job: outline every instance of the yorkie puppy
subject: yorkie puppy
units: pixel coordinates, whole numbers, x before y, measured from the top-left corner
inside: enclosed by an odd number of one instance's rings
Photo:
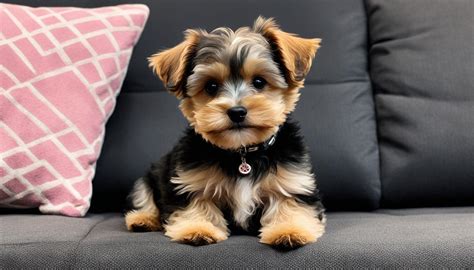
[[[294,110],[305,76],[308,72],[320,43],[320,39],[306,39],[280,30],[273,19],[258,17],[252,28],[244,27],[234,31],[228,28],[218,28],[209,33],[202,30],[186,30],[184,41],[175,47],[156,54],[149,58],[150,65],[164,83],[168,90],[180,99],[180,109],[191,126],[172,151],[151,167],[147,175],[137,180],[129,197],[131,209],[126,215],[126,226],[131,231],[154,231],[163,229],[166,235],[174,241],[195,245],[210,244],[226,240],[231,232],[259,233],[260,242],[282,248],[295,248],[315,241],[323,234],[325,226],[324,208],[320,200],[308,153],[300,135],[298,126],[287,117]]]

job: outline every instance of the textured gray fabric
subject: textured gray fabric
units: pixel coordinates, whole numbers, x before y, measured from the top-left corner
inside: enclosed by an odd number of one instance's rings
[[[307,144],[310,151],[314,170],[323,198],[324,205],[330,209],[369,209],[378,207],[380,196],[380,189],[378,154],[378,148],[375,136],[375,126],[372,96],[366,82],[346,82],[348,83],[307,84],[303,90],[301,98],[293,117],[299,121]]]
[[[454,204],[467,205],[474,204],[474,30],[474,1],[468,0],[448,1],[430,0],[407,1],[403,0],[368,0],[367,4],[369,17],[371,75],[376,96],[377,120],[380,146],[383,205],[394,207],[429,205],[435,206]]]
[[[178,102],[175,97],[165,92],[156,92],[152,93],[123,93],[118,97],[116,109],[114,113],[107,124],[104,145],[97,166],[96,175],[93,181],[93,194],[91,208],[92,212],[113,211],[120,211],[124,209],[126,197],[132,187],[135,180],[145,174],[152,162],[156,161],[165,153],[171,150],[186,127],[186,122],[177,107]]]
[[[81,242],[95,226],[99,222],[111,216],[102,215],[89,216],[86,218],[77,218],[57,216],[37,215],[0,215],[0,269],[25,268],[35,269],[42,268],[48,268],[65,269],[74,264],[78,248]]]
[[[211,267],[220,268],[337,268],[374,267],[393,268],[474,268],[474,245],[474,208],[446,208],[395,210],[381,210],[371,213],[329,213],[328,218],[327,232],[317,243],[289,252],[280,252],[258,242],[257,237],[245,236],[232,236],[226,241],[213,245],[201,247],[194,247],[172,242],[160,232],[148,233],[130,233],[126,231],[123,218],[118,214],[91,215],[83,219],[47,216],[7,215],[1,217],[1,231],[8,241],[2,241],[0,258],[5,268],[34,267],[113,268],[207,268]],[[35,231],[43,233],[30,233]]]
[[[84,218],[78,218],[48,215],[30,215],[32,214],[18,215],[13,214],[9,215],[4,215],[0,216],[0,230],[2,238],[2,244],[16,244],[20,243],[25,244],[33,244],[39,242],[74,242],[86,236],[91,229],[99,222],[106,218],[106,216],[94,215]]]

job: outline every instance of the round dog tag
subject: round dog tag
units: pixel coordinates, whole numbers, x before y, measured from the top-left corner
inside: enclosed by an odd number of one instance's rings
[[[246,175],[250,173],[252,168],[251,167],[248,163],[244,162],[240,164],[239,168],[239,172],[244,175]]]

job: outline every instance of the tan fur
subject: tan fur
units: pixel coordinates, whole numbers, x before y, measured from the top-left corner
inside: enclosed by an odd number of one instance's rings
[[[246,228],[248,220],[258,205],[265,205],[266,209],[266,213],[262,218],[262,222],[269,223],[278,210],[279,205],[279,201],[274,198],[292,198],[293,195],[307,195],[312,193],[316,187],[314,186],[313,175],[309,172],[309,168],[301,168],[278,165],[277,170],[259,181],[249,186],[245,179],[240,179],[236,181],[228,178],[218,167],[202,168],[178,172],[178,177],[173,178],[171,182],[177,185],[177,190],[178,194],[190,193],[206,200],[213,201],[215,205],[227,204],[233,209],[234,219],[244,228]],[[214,215],[215,211],[206,211]],[[310,215],[315,216],[314,211]]]
[[[270,138],[278,129],[277,127],[267,128],[253,128],[247,128],[244,130],[237,131],[229,130],[225,130],[219,133],[210,133],[206,135],[206,139],[210,141],[214,144],[225,149],[237,149],[241,147],[260,143]]]
[[[220,97],[212,100],[205,104],[199,104],[195,101],[194,121],[195,119],[195,130],[201,134],[205,139],[209,139],[206,136],[210,133],[218,133],[227,130],[231,124],[231,120],[228,118],[226,113],[228,109],[234,106],[235,102],[229,98],[225,97]]]
[[[203,138],[221,148],[226,149],[236,149],[241,147],[260,143],[271,137],[276,131],[278,126],[285,122],[287,115],[293,111],[300,95],[298,90],[303,86],[303,79],[310,68],[320,42],[320,39],[306,39],[280,30],[273,20],[260,17],[256,20],[253,28],[244,27],[234,31],[227,28],[219,28],[210,33],[200,30],[188,30],[184,41],[175,47],[154,55],[149,59],[150,64],[171,92],[181,99],[180,109],[188,121]],[[245,83],[249,86],[255,76],[262,76],[269,84],[262,93],[239,97],[239,99],[221,96],[211,97],[203,91],[207,81],[212,80],[222,86],[226,85],[230,78],[229,59],[240,52],[245,45],[248,50],[248,54],[240,71]],[[248,113],[246,121],[247,128],[239,130],[231,130],[232,123],[227,116],[227,110],[234,106],[243,106],[247,108]],[[184,78],[191,56],[200,52],[196,50],[200,41],[205,41],[213,38],[219,41],[215,47],[204,48],[202,53],[207,53],[205,57],[199,57],[199,62],[195,64],[192,73],[189,77]],[[285,77],[281,76],[278,66],[272,59],[269,41],[275,43],[282,58],[286,72]]]
[[[199,195],[207,199],[212,199],[219,200],[228,196],[229,187],[228,186],[230,182],[222,171],[216,167],[210,167],[208,168],[199,168],[190,170],[182,171],[178,169],[177,176],[171,179],[172,183],[177,185],[176,190],[178,194],[190,193],[194,195]]]
[[[313,38],[315,39],[308,39],[299,37],[294,34],[288,33],[281,30],[280,29],[273,19],[266,19],[262,17],[259,17],[254,24],[254,30],[261,33],[268,39],[275,42],[282,56],[285,66],[289,72],[288,76],[290,87],[302,87],[304,78],[308,72],[312,64],[312,60],[315,56],[317,50],[320,46],[321,39]]]
[[[215,243],[227,239],[229,234],[227,227],[227,223],[220,210],[212,201],[200,198],[197,195],[185,209],[175,211],[169,218],[167,223],[164,227],[166,235],[174,241],[184,242],[198,245]]]
[[[161,226],[159,220],[159,216],[158,212],[154,213],[153,212],[137,211],[132,211],[127,213],[125,217],[127,229],[130,231],[156,231],[161,230]]]
[[[276,196],[271,199],[272,203],[264,208],[264,214],[261,220],[262,227],[260,231],[261,242],[269,245],[293,248],[317,241],[318,238],[323,235],[325,226],[324,222],[316,218],[317,213],[314,208],[297,202],[292,198],[285,198],[280,196]]]
[[[178,185],[177,187],[178,193],[183,193],[188,192],[192,194],[196,194],[201,197],[214,202],[219,205],[228,205],[232,207],[236,221],[240,223],[242,227],[246,227],[248,217],[252,214],[259,199],[255,192],[255,187],[245,188],[246,181],[243,178],[236,182],[230,179],[219,169],[215,167],[204,169],[196,169],[183,172],[178,172],[178,177],[171,179],[173,183]]]
[[[265,178],[260,181],[260,186],[264,194],[280,194],[286,197],[290,197],[293,195],[307,195],[312,194],[316,187],[314,183],[314,177],[309,171],[309,165],[306,168],[287,166],[278,165],[275,173],[268,174]]]
[[[291,113],[295,109],[297,101],[299,100],[300,94],[300,93],[298,88],[293,88],[286,90],[283,94],[283,98],[285,106],[285,110],[284,113],[287,114]]]
[[[135,182],[131,195],[132,200],[133,208],[144,212],[157,213],[158,213],[158,209],[154,203],[153,192],[144,182],[145,181],[141,178]]]
[[[288,88],[288,84],[285,81],[283,77],[279,76],[273,76],[280,73],[279,69],[265,58],[256,58],[248,57],[245,61],[240,73],[246,82],[251,83],[252,79],[256,76],[260,76],[267,80],[272,88],[280,89],[284,89]]]
[[[148,58],[149,64],[163,82],[168,90],[173,93],[179,98],[184,98],[183,89],[183,83],[186,67],[195,48],[199,41],[199,31],[193,30],[188,30],[186,33],[186,37],[184,41],[178,45],[172,48],[153,55]]]
[[[248,112],[246,120],[247,120],[250,126],[254,126],[260,128],[263,132],[264,129],[273,128],[283,124],[286,119],[286,115],[284,114],[285,108],[282,97],[281,93],[278,93],[278,91],[271,91],[269,90],[262,93],[249,96],[242,99],[241,102],[242,105],[247,108]]]
[[[221,206],[226,205],[232,207],[235,219],[241,226],[245,228],[247,223],[247,219],[253,212],[257,203],[261,202],[257,192],[258,186],[247,185],[251,182],[239,178],[239,181],[234,181],[228,178],[221,170],[216,167],[210,167],[178,172],[178,176],[170,181],[177,185],[177,190],[178,194],[188,192],[212,201],[216,204]]]
[[[243,146],[257,144],[270,138],[277,130],[279,125],[284,123],[290,108],[294,108],[294,104],[286,104],[285,101],[287,95],[275,89],[270,89],[258,94],[252,95],[242,98],[240,104],[246,108],[248,112],[246,120],[247,129],[238,131],[228,130],[231,123],[227,116],[227,110],[236,104],[231,99],[224,97],[215,99],[199,107],[193,101],[193,121],[196,131],[201,134],[203,138],[224,149],[237,149]],[[182,109],[189,110],[187,106],[183,104]],[[293,99],[289,99],[288,102],[297,102]]]
[[[179,108],[191,126],[195,126],[195,121],[194,116],[195,112],[193,99],[189,98],[184,98],[186,99],[181,100],[179,107]]]
[[[187,86],[187,92],[188,96],[192,97],[199,93],[199,92],[203,91],[206,82],[211,79],[220,84],[224,83],[226,79],[230,76],[230,71],[228,67],[222,63],[216,62],[209,64],[200,64],[196,66],[193,70],[193,76],[188,79]]]
[[[167,226],[168,228],[165,234],[170,237],[174,241],[197,245],[212,244],[228,239],[228,234],[209,222],[200,220],[201,221],[188,220],[184,220],[177,223],[172,226]]]
[[[321,222],[317,217],[319,213],[312,207],[305,204],[296,202],[292,195],[295,194],[307,195],[312,193],[315,188],[313,178],[314,176],[310,173],[309,168],[300,168],[279,166],[276,174],[271,174],[262,181],[261,187],[268,196],[264,208],[264,212],[261,219],[261,223],[262,227],[260,236],[261,242],[272,245],[292,248],[316,241],[324,232],[324,218]]]
[[[196,119],[195,115],[198,110],[205,107],[207,103],[209,103],[212,99],[213,98],[208,95],[201,89],[202,90],[194,94],[192,98],[186,98],[181,100],[179,107],[183,114],[187,119],[189,121],[190,125],[195,127],[196,125]]]
[[[287,94],[283,94],[274,89],[259,94],[248,96],[241,99],[240,105],[245,106],[248,112],[246,124],[249,128],[245,130],[235,131],[228,129],[233,124],[227,116],[227,110],[232,107],[237,105],[234,100],[227,97],[221,97],[210,100],[208,96],[204,93],[200,93],[191,98],[184,99],[181,103],[180,107],[183,113],[197,132],[201,134],[203,138],[224,149],[236,149],[246,145],[256,144],[266,140],[276,132],[278,126],[282,124],[286,119],[288,108],[294,108],[294,104],[285,104]],[[296,102],[296,100],[287,100],[290,102]]]
[[[317,238],[323,234],[323,232],[315,234],[310,231],[304,223],[292,221],[292,222],[283,223],[272,226],[265,227],[261,229],[261,237],[260,242],[266,244],[274,246],[286,246],[290,248],[293,248],[305,245],[309,243],[316,242]]]
[[[161,229],[161,225],[159,219],[159,210],[156,206],[153,199],[153,193],[144,182],[143,179],[138,179],[135,183],[131,195],[133,207],[135,210],[127,213],[125,217],[126,221],[127,229],[131,231],[155,231]]]
[[[189,193],[194,194],[198,194],[204,198],[216,201],[228,201],[234,190],[236,189],[234,180],[230,179],[217,167],[210,167],[208,168],[201,168],[184,171],[178,171],[177,177],[171,179],[171,182],[177,185],[176,191],[180,194]],[[253,187],[258,195],[263,197],[269,194],[280,194],[287,197],[294,195],[307,195],[312,193],[316,187],[314,185],[313,177],[308,168],[291,167],[287,166],[277,165],[277,171],[269,173],[266,177],[255,183]],[[262,201],[262,199],[256,199],[256,201]]]

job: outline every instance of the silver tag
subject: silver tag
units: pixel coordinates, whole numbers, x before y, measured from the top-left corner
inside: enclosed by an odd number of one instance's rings
[[[252,168],[251,167],[249,164],[244,161],[239,165],[239,169],[238,167],[240,173],[244,175],[246,175],[250,173]]]

